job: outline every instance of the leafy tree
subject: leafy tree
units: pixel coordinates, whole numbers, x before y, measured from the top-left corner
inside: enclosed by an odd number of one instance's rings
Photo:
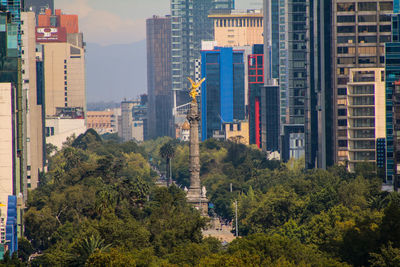
[[[381,242],[384,244],[388,242],[392,242],[393,246],[399,248],[400,246],[400,197],[398,193],[392,194],[392,198],[388,206],[385,208],[381,226],[380,225],[381,237]]]
[[[391,242],[389,242],[387,246],[385,245],[381,247],[380,252],[381,253],[370,253],[371,257],[369,263],[370,263],[372,267],[387,267],[400,266],[400,250],[399,248],[395,248],[393,247]]]
[[[125,251],[121,251],[117,249],[112,249],[108,252],[100,251],[96,251],[96,252],[90,255],[90,256],[87,260],[85,266],[102,267],[112,266],[121,267],[126,266],[130,266],[134,267],[137,266],[136,263],[135,256],[131,253]]]
[[[167,165],[166,171],[169,184],[172,184],[171,164],[171,159],[174,157],[175,153],[175,149],[171,143],[166,143],[160,148],[159,152],[160,156],[166,160],[166,167]]]

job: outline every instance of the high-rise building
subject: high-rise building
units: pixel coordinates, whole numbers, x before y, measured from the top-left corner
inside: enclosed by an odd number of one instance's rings
[[[347,113],[347,85],[351,68],[383,68],[385,64],[385,59],[384,44],[391,41],[391,14],[393,11],[393,1],[389,0],[358,0],[349,2],[345,0],[335,0],[333,3],[333,28],[332,49],[333,67],[332,71],[333,81],[333,108],[334,146],[334,156],[336,162],[345,162],[349,156],[349,141],[348,124],[349,116]]]
[[[202,70],[202,77],[207,78],[203,84],[201,90],[202,140],[205,140],[213,137],[215,131],[221,131],[223,123],[226,123],[243,120],[245,119],[245,69],[244,52],[241,50],[236,51],[232,48],[215,47],[214,50],[201,52]]]
[[[249,136],[250,144],[256,144],[257,146],[265,151],[279,151],[279,86],[275,85],[269,85],[265,86],[264,74],[265,70],[264,60],[263,45],[254,45],[252,48],[252,53],[248,57],[248,109],[249,131]]]
[[[174,107],[190,102],[187,92],[190,85],[187,81],[186,77],[194,78],[195,74],[195,60],[200,58],[201,40],[214,40],[213,21],[208,16],[212,10],[229,10],[234,9],[234,0],[171,0],[171,17],[172,29],[171,38],[172,42],[171,46],[172,52],[172,88],[174,91]]]
[[[44,170],[45,158],[45,143],[43,139],[44,133],[44,119],[43,115],[44,109],[44,104],[41,98],[42,96],[42,88],[38,88],[37,75],[37,68],[35,31],[36,21],[34,12],[21,12],[21,21],[23,22],[21,26],[22,34],[22,51],[25,51],[21,54],[22,62],[21,66],[22,72],[22,87],[24,92],[27,92],[27,102],[28,108],[26,113],[27,119],[27,129],[26,133],[28,142],[27,143],[27,187],[33,189],[37,187],[39,182],[39,174]]]
[[[36,29],[36,41],[43,45],[44,53],[45,85],[46,90],[45,94],[46,102],[46,116],[56,116],[56,112],[57,108],[80,108],[85,111],[86,107],[85,84],[85,48],[83,43],[69,42],[69,35],[75,36],[82,35],[79,31],[77,15],[70,15],[62,14],[60,10],[56,10],[56,14],[52,15],[50,10],[46,10],[45,14],[39,15],[38,26]]]
[[[23,232],[22,227],[23,223],[22,219],[23,205],[27,195],[27,174],[26,170],[27,166],[27,155],[26,151],[27,147],[26,124],[26,95],[22,88],[22,80],[20,68],[21,64],[21,1],[10,1],[0,0],[0,52],[0,89],[2,97],[0,103],[1,134],[0,163],[1,168],[0,175],[0,183],[3,189],[0,195],[0,201],[1,205],[0,209],[3,220],[7,217],[7,209],[8,197],[12,195],[17,197],[15,208],[17,217],[14,225],[18,225],[18,236],[21,236]],[[15,244],[7,244],[16,248]]]
[[[348,139],[348,167],[349,171],[354,171],[357,164],[366,162],[377,163],[377,139],[386,139],[385,92],[385,79],[384,68],[350,68],[349,79],[347,86],[347,111],[348,119],[347,123]]]
[[[77,136],[86,130],[86,125],[85,119],[86,113],[86,89],[85,66],[85,44],[83,41],[83,34],[79,32],[78,16],[64,14],[59,10],[55,10],[54,15],[49,8],[44,13],[38,16],[36,31],[36,42],[40,44],[43,51],[43,63],[44,75],[46,122],[45,134],[47,143],[51,143],[60,148],[65,139],[73,135]]]
[[[129,101],[125,100],[121,102],[121,115],[118,119],[118,136],[125,142],[132,140],[140,141],[144,141],[144,137],[148,135],[147,125],[147,95],[143,95],[138,99]]]
[[[245,11],[227,10],[227,11],[209,15],[209,18],[213,19],[214,23],[214,39],[218,46],[231,46],[229,47],[237,46],[241,46],[259,44],[263,44],[263,17],[262,10],[251,10]]]
[[[385,164],[386,174],[386,183],[389,185],[393,185],[396,190],[399,188],[400,162],[400,138],[399,134],[400,128],[399,120],[400,122],[400,26],[399,1],[395,1],[394,12],[396,14],[392,16],[392,42],[385,44],[385,65],[386,101],[386,160]]]
[[[38,15],[45,12],[46,8],[47,9],[54,11],[54,0],[24,0],[24,11],[31,11],[35,12],[36,15]]]
[[[171,17],[161,17],[153,16],[153,18],[147,19],[146,25],[147,35],[147,62],[148,96],[149,100],[148,107],[148,130],[149,136],[144,138],[155,138],[165,136],[175,137],[174,130],[175,130],[172,112],[173,107],[172,102],[173,97],[172,93],[171,72]]]
[[[307,32],[309,25],[307,18],[308,14],[307,15],[309,0],[301,0],[297,1],[283,1],[280,3],[279,18],[279,54],[280,108],[280,119],[282,139],[289,140],[297,140],[288,144],[300,144],[304,145],[305,141],[304,139],[295,139],[304,137],[305,112],[305,104],[308,85],[308,71],[307,67],[309,63],[308,52],[308,43]],[[301,156],[305,155],[304,147],[297,145],[293,148],[297,153],[286,152],[282,151],[284,147],[291,150],[291,146],[281,146],[281,154]],[[289,131],[284,131],[284,125],[288,125]],[[291,137],[285,137],[284,133],[289,133]],[[282,157],[283,161],[286,158]]]
[[[289,159],[291,155],[305,155],[306,168],[325,167],[332,164],[331,154],[332,146],[331,137],[333,132],[331,128],[332,121],[331,102],[331,31],[332,3],[328,1],[311,1],[307,0],[295,1],[264,0],[264,48],[265,85],[277,84],[275,79],[279,77],[280,119],[280,131],[281,137],[280,148],[283,160]],[[293,136],[285,136],[286,133]],[[292,145],[294,151],[290,151]]]
[[[332,123],[333,119],[332,110],[332,52],[332,1],[310,1],[307,12],[308,16],[309,31],[307,33],[309,57],[309,64],[307,64],[308,80],[308,86],[306,95],[305,108],[305,167],[310,169],[315,167],[324,168],[333,164],[333,128]]]

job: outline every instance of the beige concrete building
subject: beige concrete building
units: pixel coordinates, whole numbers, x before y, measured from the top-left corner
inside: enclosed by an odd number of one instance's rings
[[[348,151],[348,167],[350,171],[354,171],[356,164],[363,162],[376,162],[377,153],[376,152],[376,139],[386,137],[386,121],[384,68],[356,68],[349,70],[349,81],[347,84],[347,115]]]
[[[27,188],[36,188],[39,181],[39,174],[43,171],[44,165],[44,138],[43,134],[44,124],[42,111],[43,107],[41,99],[38,100],[37,89],[36,53],[35,27],[36,21],[34,12],[21,12],[21,18],[22,22],[21,27],[22,33],[22,49],[24,53],[22,53],[22,84],[23,90],[26,94],[27,103],[26,122],[27,150],[26,148],[27,158]]]
[[[333,129],[333,142],[334,158],[336,163],[344,163],[350,157],[348,149],[350,140],[348,138],[349,134],[347,132],[348,118],[346,113],[347,93],[347,84],[349,80],[349,73],[351,68],[381,68],[385,66],[385,57],[384,47],[385,43],[391,41],[391,15],[393,12],[393,0],[334,0],[332,4],[333,19],[332,46],[333,94],[333,121],[332,125]]]
[[[235,142],[247,145],[249,145],[249,125],[248,121],[239,121],[241,122],[227,123],[224,124],[225,130],[225,140],[229,140]]]
[[[93,128],[99,134],[112,133],[116,133],[118,130],[117,122],[118,116],[113,110],[107,110],[103,111],[88,111],[87,114],[87,128]]]
[[[0,83],[0,153],[0,205],[0,216],[2,217],[7,215],[7,210],[8,196],[13,194],[13,179],[14,175],[13,172],[14,156],[12,151],[14,151],[13,146],[13,126],[12,101],[11,92],[13,91],[11,83]]]
[[[217,42],[218,46],[243,46],[257,44],[263,44],[263,15],[261,10],[257,10],[239,11],[233,10],[227,13],[212,14],[208,16],[214,20],[214,40]]]
[[[81,134],[85,133],[87,129],[85,123],[85,119],[81,118],[82,119],[74,118],[67,118],[56,117],[52,118],[46,118],[46,143],[54,144],[59,150],[62,148],[63,144],[68,138],[73,136],[77,137]]]
[[[44,57],[45,79],[45,86],[46,90],[45,94],[46,112],[46,116],[56,116],[56,108],[69,107],[82,107],[85,112],[86,106],[85,83],[85,63],[84,48],[79,47],[68,43],[63,42],[59,43],[44,43]]]

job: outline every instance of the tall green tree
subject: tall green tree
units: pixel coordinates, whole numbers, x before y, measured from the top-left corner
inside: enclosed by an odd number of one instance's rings
[[[169,185],[173,184],[172,183],[172,175],[171,160],[175,155],[175,149],[171,142],[169,142],[161,146],[161,147],[159,151],[160,156],[164,159],[166,160],[166,172]]]

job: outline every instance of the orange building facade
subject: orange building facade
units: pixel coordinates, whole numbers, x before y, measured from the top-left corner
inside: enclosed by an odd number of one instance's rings
[[[79,33],[79,30],[78,15],[63,14],[60,9],[56,9],[54,15],[53,15],[51,10],[47,9],[44,14],[42,14],[38,15],[38,27],[54,27],[56,26],[61,27],[66,29],[66,33],[69,34],[75,33]]]

